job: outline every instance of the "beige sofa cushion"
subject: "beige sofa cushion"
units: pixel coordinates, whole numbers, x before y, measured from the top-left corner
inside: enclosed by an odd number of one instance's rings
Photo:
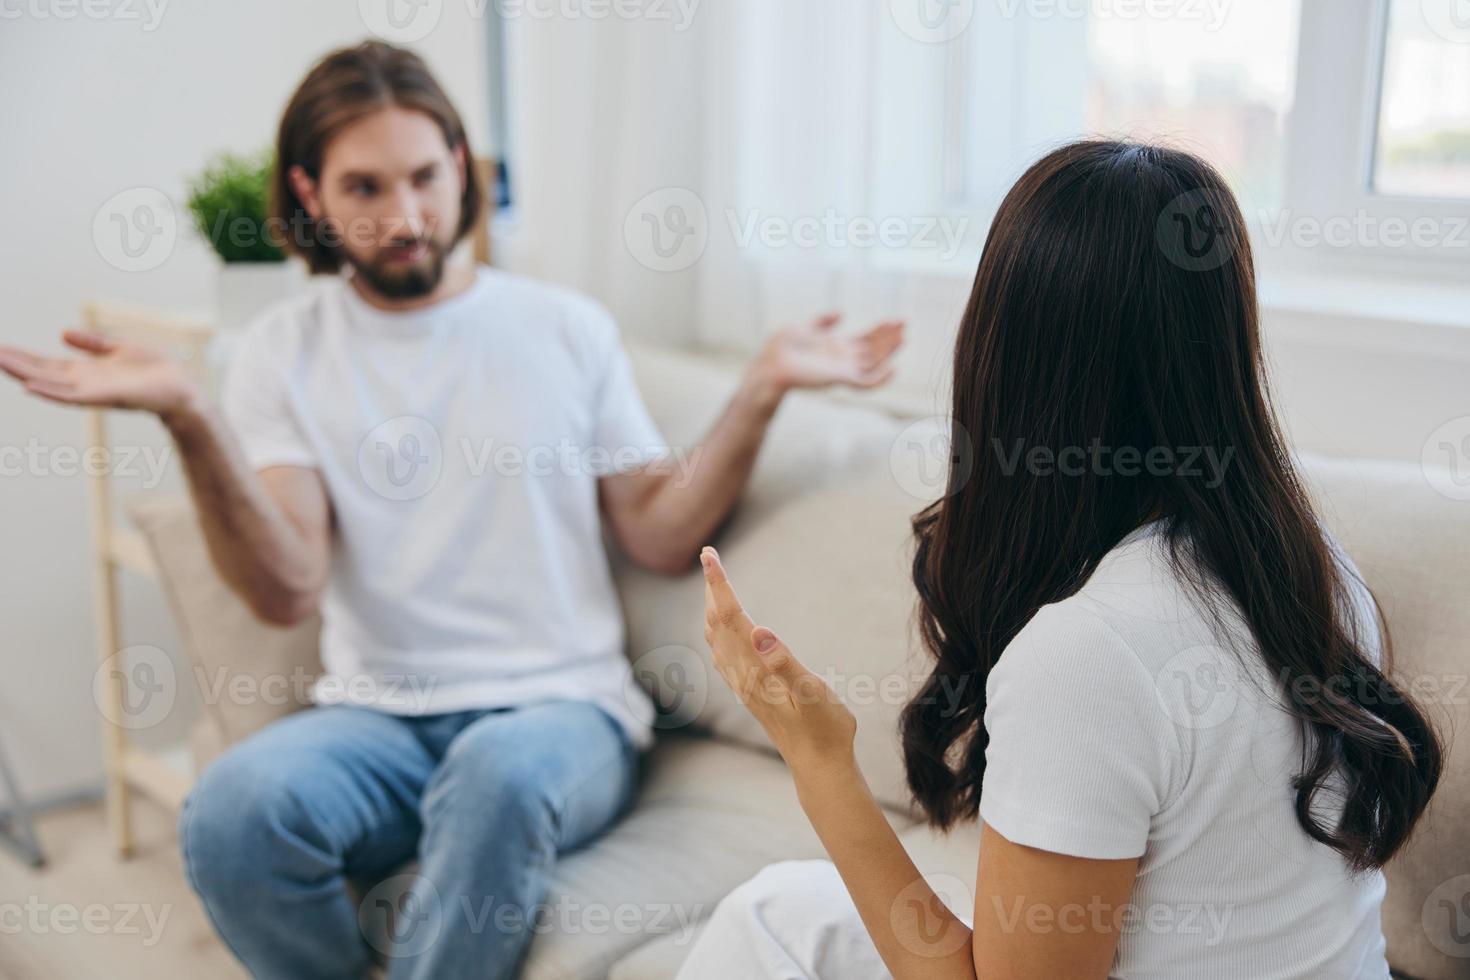
[[[1320,513],[1358,565],[1387,615],[1395,650],[1394,675],[1422,697],[1450,745],[1444,776],[1425,821],[1404,853],[1387,869],[1389,889],[1382,916],[1391,962],[1397,971],[1424,980],[1447,980],[1470,977],[1470,942],[1463,931],[1470,926],[1470,741],[1470,550],[1470,503],[1449,500],[1433,490],[1418,466],[1321,459],[1304,459],[1304,469],[1318,497]]]
[[[318,651],[319,617],[289,629],[264,624],[222,580],[211,562],[191,500],[186,496],[139,497],[128,507],[128,515],[147,541],[193,669],[203,709],[201,723],[192,738],[197,766],[202,767],[223,749],[271,721],[306,706],[310,681],[321,672]]]
[[[747,608],[758,621],[774,629],[811,669],[827,677],[859,717],[858,755],[880,802],[905,809],[910,800],[895,736],[899,712],[928,671],[911,630],[915,593],[909,580],[910,516],[922,506],[890,461],[904,424],[880,412],[809,396],[793,396],[781,407],[765,444],[746,499],[716,543]],[[771,752],[765,733],[716,673],[703,637],[703,579],[695,571],[676,581],[620,563],[615,570],[628,626],[630,656],[640,677],[656,679],[652,689],[663,707],[674,710],[662,724],[714,733]],[[733,373],[678,354],[640,352],[633,362],[652,415],[672,443],[695,439],[720,411],[733,386]]]
[[[913,509],[890,480],[881,477],[850,488],[814,491],[778,508],[756,524],[736,523],[718,541],[723,559],[747,609],[757,621],[772,628],[810,669],[825,676],[858,718],[857,754],[877,798],[888,806],[908,807],[909,798],[896,736],[899,713],[927,672],[925,659],[917,653],[911,627],[915,596],[906,571],[910,554],[907,514]],[[703,637],[703,582],[697,573],[673,584],[628,569],[619,575],[634,651],[651,650],[637,665],[685,682],[656,687],[666,705],[672,692],[682,710],[673,719],[770,752],[770,743],[756,721],[717,674]]]

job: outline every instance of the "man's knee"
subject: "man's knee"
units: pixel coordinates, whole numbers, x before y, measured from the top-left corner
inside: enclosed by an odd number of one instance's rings
[[[246,742],[228,751],[205,770],[186,800],[179,821],[179,838],[186,874],[196,890],[204,894],[230,889],[242,893],[261,886],[299,860],[301,844],[326,843],[290,784],[290,777],[279,759],[265,758]]]
[[[515,825],[534,832],[549,831],[557,821],[558,802],[554,798],[545,773],[532,754],[507,743],[488,727],[479,730],[471,729],[452,742],[440,764],[422,806],[425,823],[452,818],[461,813],[469,816],[489,832],[500,833]]]

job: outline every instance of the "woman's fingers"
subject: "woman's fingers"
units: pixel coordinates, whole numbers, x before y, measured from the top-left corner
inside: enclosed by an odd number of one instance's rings
[[[798,665],[789,648],[768,627],[756,626],[752,632],[750,638],[751,646],[755,650],[761,667],[766,671],[786,678],[794,673]]]
[[[830,685],[818,675],[805,668],[784,642],[766,627],[756,627],[751,634],[751,641],[759,659],[759,681],[770,703],[787,708],[797,708],[839,701]]]
[[[715,549],[707,546],[701,553],[701,560],[707,587],[714,610],[716,622],[730,624],[737,622],[744,615],[744,611]]]
[[[807,673],[783,641],[770,628],[754,624],[741,606],[715,549],[707,547],[701,556],[706,578],[706,638],[710,645],[717,670],[728,685],[750,706],[762,701],[774,704],[791,704],[793,687]]]
[[[714,631],[720,627],[713,594],[707,581],[704,592],[705,596],[705,631],[706,639],[713,647]]]

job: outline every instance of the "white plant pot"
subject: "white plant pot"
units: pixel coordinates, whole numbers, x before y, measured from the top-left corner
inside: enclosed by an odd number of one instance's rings
[[[245,327],[269,307],[303,290],[308,280],[303,263],[294,258],[283,262],[261,263],[225,263],[218,270],[215,287],[215,331],[207,352],[207,383],[216,393],[220,390],[228,363]]]
[[[296,293],[305,285],[306,277],[301,263],[295,259],[281,262],[259,263],[225,263],[217,272],[215,294],[216,303],[215,324],[221,332],[239,330],[271,305]]]

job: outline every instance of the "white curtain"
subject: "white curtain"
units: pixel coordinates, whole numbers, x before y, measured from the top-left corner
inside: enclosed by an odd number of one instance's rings
[[[683,24],[676,3],[643,5],[670,11],[672,19],[524,18],[507,23],[515,228],[501,252],[514,267],[585,290],[609,304],[630,337],[749,353],[774,328],[829,310],[844,310],[853,326],[898,315],[910,321],[910,341],[901,357],[899,380],[882,400],[908,414],[934,412],[984,229],[984,205],[964,190],[965,174],[977,172],[1003,190],[955,146],[956,113],[992,114],[995,147],[979,161],[994,171],[1010,168],[1026,100],[1014,98],[1017,66],[991,54],[1024,47],[1023,24],[986,5],[973,5],[966,37],[947,44],[919,35],[904,18],[904,4],[938,6],[934,0],[702,0]],[[990,105],[970,105],[971,76],[988,70],[1004,88]]]

